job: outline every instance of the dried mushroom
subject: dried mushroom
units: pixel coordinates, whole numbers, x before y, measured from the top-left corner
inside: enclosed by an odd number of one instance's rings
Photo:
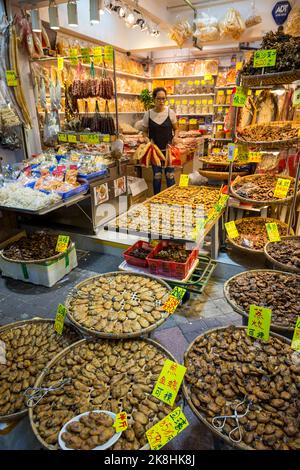
[[[114,422],[113,418],[109,415],[104,413],[91,412],[86,415],[80,417],[78,421],[74,421],[67,425],[64,433],[62,433],[61,437],[67,447],[72,449],[81,450],[91,450],[98,446],[100,446],[104,444],[114,436],[115,430],[113,426]]]
[[[234,238],[233,242],[243,247],[251,249],[263,253],[263,249],[265,244],[269,241],[265,223],[276,222],[280,236],[286,235],[288,227],[286,223],[271,218],[255,217],[251,218],[239,219],[235,222],[240,237]]]
[[[237,178],[232,184],[232,189],[234,195],[242,197],[242,198],[259,202],[268,201],[279,201],[280,199],[274,197],[274,193],[276,186],[278,178],[284,179],[287,177],[274,176],[267,174],[256,174]],[[293,196],[295,186],[295,182],[294,178],[290,178],[291,183],[290,184],[286,198]]]
[[[7,258],[18,261],[28,261],[45,259],[49,258],[58,254],[56,251],[56,247],[58,236],[54,234],[52,234],[41,232],[35,232],[28,235],[13,243],[3,250],[3,255]]]
[[[137,333],[138,335],[144,329],[154,325],[165,318],[167,318],[167,314],[162,308],[169,295],[169,291],[165,285],[158,281],[149,277],[139,276],[132,274],[112,273],[109,275],[102,275],[84,282],[75,292],[68,297],[67,303],[71,319],[81,326],[86,328],[94,332],[107,333],[118,335]]]
[[[292,239],[283,239],[279,242],[274,242],[269,244],[267,248],[267,254],[276,261],[280,263],[285,265],[287,269],[290,268],[300,271],[300,237]]]
[[[128,421],[128,428],[114,446],[112,450],[136,450],[144,446],[147,441],[145,432],[163,417],[172,411],[171,407],[151,395],[165,360],[169,357],[157,346],[149,341],[143,340],[118,340],[113,342],[106,340],[100,340],[96,342],[88,342],[84,340],[70,348],[50,369],[40,386],[47,387],[55,380],[61,380],[68,376],[72,381],[62,389],[51,392],[38,403],[30,412],[37,434],[52,448],[57,448],[57,441],[60,430],[71,418],[85,412],[100,409],[117,413],[126,410]],[[88,438],[87,433],[82,432],[81,438]]]
[[[26,410],[26,399],[23,394],[26,389],[33,386],[37,377],[51,359],[64,349],[79,339],[78,336],[69,326],[65,325],[62,337],[54,331],[54,321],[36,322],[29,321],[22,325],[16,326],[4,331],[0,331],[0,342],[4,347],[4,360],[0,364],[0,421],[2,416],[9,415]]]
[[[214,417],[234,414],[237,404],[244,402],[237,410],[240,415],[246,413],[244,417],[239,419],[242,440],[240,444],[258,450],[300,450],[299,414],[300,410],[299,394],[300,382],[299,378],[300,366],[293,364],[292,356],[293,352],[290,345],[272,336],[267,343],[255,341],[246,334],[246,328],[231,327],[210,332],[197,338],[185,358],[186,373],[185,378],[193,405],[207,422],[212,424]],[[235,419],[227,419],[226,423],[221,432],[228,437],[229,433],[235,429],[237,425]],[[237,429],[232,437],[238,440]]]
[[[274,271],[260,270],[255,270],[242,273],[232,279],[228,284],[228,290],[229,300],[248,314],[251,303],[252,304],[264,307],[271,309],[272,313],[271,323],[277,326],[284,327],[294,328],[299,314],[300,292],[300,277],[292,274],[288,274]]]

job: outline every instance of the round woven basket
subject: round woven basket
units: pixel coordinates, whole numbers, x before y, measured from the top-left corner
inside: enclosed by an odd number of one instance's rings
[[[40,387],[47,374],[50,370],[63,356],[67,355],[69,351],[81,344],[82,345],[90,340],[84,339],[77,342],[66,348],[52,359],[47,366],[38,377],[34,385],[35,388]],[[38,440],[43,446],[49,450],[57,450],[59,445],[51,445],[46,442],[39,433],[33,419],[33,409],[29,407],[29,418],[32,429],[35,435]],[[149,343],[154,346],[160,351],[164,353],[167,357],[167,358],[176,363],[178,363],[171,353],[160,344],[152,339],[146,338],[139,339],[138,338],[134,341],[141,341]],[[146,445],[139,450],[149,450],[149,445]]]
[[[205,158],[205,157],[201,158],[200,156],[199,161],[204,163],[207,165],[211,165],[223,167],[228,167],[229,169],[230,162],[213,161]],[[247,162],[242,162],[234,161],[233,164],[233,168],[242,166],[251,165]]]
[[[207,420],[204,414],[203,414],[196,408],[191,399],[190,391],[190,387],[184,379],[183,386],[183,393],[186,400],[188,404],[193,412],[202,423],[217,437],[222,439],[231,446],[240,450],[254,450],[253,448],[248,446],[243,443],[236,443],[232,441],[229,437],[223,434],[212,426]],[[207,331],[198,336],[189,346],[184,355],[184,364],[187,368],[187,358],[190,351],[193,347],[195,342],[201,337],[205,337],[214,332],[219,331],[224,331],[229,327],[221,327],[219,328],[215,328]],[[290,341],[286,338],[282,336],[272,332],[270,332],[270,336],[276,337],[286,343],[290,345]],[[246,329],[246,327],[242,326],[237,326],[236,329]]]
[[[4,250],[0,250],[0,257],[6,261],[13,263],[22,264],[42,264],[48,262],[54,261],[64,257],[66,254],[66,252],[56,254],[51,257],[35,260],[17,260],[9,258],[4,255]],[[69,240],[69,242],[67,250],[71,247],[73,241]]]
[[[268,242],[264,247],[264,252],[267,259],[276,267],[282,270],[287,272],[288,271],[294,273],[300,274],[300,268],[289,266],[280,262],[276,260],[269,254],[268,249],[272,244],[272,242]],[[300,236],[286,236],[281,238],[282,241],[287,240],[300,240]]]
[[[84,334],[92,337],[96,337],[110,339],[117,339],[136,338],[140,336],[148,334],[154,330],[164,322],[169,316],[168,312],[164,312],[161,319],[146,328],[142,328],[138,331],[130,333],[124,333],[120,334],[112,333],[107,333],[98,331],[85,327],[78,322],[74,319],[70,312],[70,303],[72,299],[72,291],[67,297],[65,302],[65,306],[67,309],[67,315],[71,323]],[[117,275],[131,275],[127,272],[123,273],[119,271],[115,271],[91,277],[74,286],[75,290],[79,289],[83,286],[90,283],[92,280],[97,279],[101,277],[109,277]],[[172,291],[171,287],[163,280],[151,275],[147,274],[134,273],[133,276],[143,277],[149,278],[159,283],[163,286],[169,291]]]
[[[288,84],[300,79],[300,70],[292,70],[290,71],[266,73],[257,75],[251,75],[241,74],[241,80],[242,86],[247,86],[249,87],[254,86],[271,85]]]
[[[250,175],[242,177],[240,179],[236,180],[233,181],[230,186],[230,191],[233,196],[238,199],[244,202],[249,203],[250,203],[256,206],[275,205],[280,205],[285,204],[291,201],[293,197],[293,195],[290,196],[283,199],[275,198],[276,199],[266,200],[256,200],[243,197],[238,194],[235,190],[235,185],[243,180],[243,182],[247,183],[247,178],[251,183],[251,179],[253,175]],[[284,176],[283,180],[284,179],[288,179],[295,182],[295,178],[287,176]],[[297,193],[299,197],[300,194],[300,187]]]
[[[0,328],[0,340],[1,338],[1,333],[6,332],[4,331],[10,330],[21,327],[28,324],[39,323],[48,324],[50,323],[54,325],[54,320],[52,319],[32,318],[34,319],[20,321],[8,324],[1,327]],[[21,417],[25,416],[28,412],[28,408],[26,408],[18,412],[7,415],[0,415],[0,422],[7,422],[19,420]],[[71,325],[67,325],[67,329],[68,328],[74,332],[75,331]],[[80,339],[80,333],[79,335],[76,330],[77,335]]]
[[[251,254],[251,256],[255,255],[256,256],[264,256],[264,251],[263,249],[259,250],[257,250],[250,248],[239,245],[241,244],[236,243],[235,239],[230,238],[227,236],[228,243],[236,250],[244,254]],[[276,223],[282,226],[282,225],[286,227],[286,233],[288,229],[288,224],[282,222],[276,219],[270,218],[263,218],[259,217],[258,219],[264,221],[264,223]],[[245,221],[256,219],[252,217],[248,217],[249,218],[236,219],[235,223],[238,230],[239,223],[240,224]],[[290,232],[293,236],[294,232],[293,229],[290,229]]]
[[[221,172],[209,170],[205,170],[199,169],[198,171],[200,175],[201,175],[209,179],[220,180],[228,180],[229,172]],[[232,173],[232,177],[234,178],[238,176],[244,176],[248,174],[248,171],[243,171],[241,172],[234,172]]]
[[[246,312],[240,307],[230,298],[229,289],[229,283],[234,280],[246,273],[242,272],[232,277],[225,282],[224,287],[224,295],[227,301],[235,311],[241,315],[248,320],[248,313]],[[285,327],[277,325],[278,324],[271,323],[270,330],[284,336],[293,334],[294,327]],[[289,272],[278,271],[280,270],[260,269],[255,270],[251,270],[246,272],[266,272],[284,274],[291,276],[293,274]],[[300,281],[300,276],[299,279]]]

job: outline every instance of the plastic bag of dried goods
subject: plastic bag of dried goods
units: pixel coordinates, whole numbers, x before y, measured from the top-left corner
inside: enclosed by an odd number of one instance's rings
[[[171,29],[169,33],[169,38],[174,41],[175,41],[178,46],[178,47],[182,48],[183,44],[185,43],[187,39],[191,38],[193,34],[192,29],[190,23],[186,20],[179,20],[178,18],[178,21]]]
[[[203,12],[201,12],[200,16],[194,20],[196,28],[195,34],[193,35],[199,39],[199,41],[206,42],[211,41],[218,40],[220,36],[217,18],[210,16]]]
[[[235,8],[230,8],[225,15],[222,21],[218,22],[222,40],[227,38],[231,39],[239,39],[242,34],[245,30],[245,24],[239,12]]]
[[[260,15],[258,15],[256,9],[255,5],[255,1],[251,3],[252,11],[252,12],[250,16],[246,19],[245,24],[246,28],[249,28],[261,23],[262,23],[262,19]]]
[[[284,32],[293,36],[298,37],[300,36],[300,8],[296,6],[294,6],[291,11],[288,17],[288,19],[286,23],[284,28]]]

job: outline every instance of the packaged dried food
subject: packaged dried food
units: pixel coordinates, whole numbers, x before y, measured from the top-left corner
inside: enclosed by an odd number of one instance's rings
[[[225,15],[222,21],[219,22],[219,26],[222,39],[225,38],[239,39],[242,34],[245,30],[245,24],[242,18],[240,13],[234,8],[230,8]]]
[[[194,21],[196,28],[195,33],[194,31],[194,36],[197,37],[200,42],[205,42],[214,41],[218,40],[220,36],[217,18],[210,16],[203,12],[201,12],[199,17],[197,17]]]
[[[189,20],[180,20],[170,29],[169,36],[171,40],[175,41],[178,46],[178,47],[182,48],[184,44],[187,40],[188,39],[192,37],[192,30],[191,26],[188,21]]]
[[[300,35],[300,10],[299,6],[294,5],[289,15],[284,27],[284,31],[285,33],[295,37],[299,37]]]

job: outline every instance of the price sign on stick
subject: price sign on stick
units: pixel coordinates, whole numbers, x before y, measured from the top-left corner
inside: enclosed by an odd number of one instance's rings
[[[277,223],[266,223],[266,228],[268,236],[270,242],[278,242],[281,240],[279,232]]]
[[[146,434],[151,450],[159,450],[180,433],[189,425],[189,423],[186,418],[180,407],[177,408],[147,431],[146,430]]]
[[[103,51],[102,47],[94,47],[93,50],[93,54],[94,64],[97,65],[101,64],[102,60]]]
[[[90,57],[89,48],[81,48],[82,62],[85,64],[89,64],[90,62]]]
[[[227,159],[229,162],[233,162],[236,158],[238,150],[238,149],[235,144],[231,143],[229,144],[228,145],[228,155]]]
[[[271,67],[275,66],[276,62],[277,54],[277,50],[275,49],[271,49],[269,50],[260,50],[255,52],[254,57],[254,62],[253,64],[254,68]]]
[[[249,317],[247,330],[247,334],[252,337],[265,341],[269,341],[269,335],[271,320],[271,314],[272,314],[271,310],[266,308],[254,305],[250,305]]]
[[[233,239],[239,237],[239,234],[236,225],[234,221],[230,221],[230,222],[225,223],[225,227],[229,238]]]
[[[260,163],[262,160],[262,154],[261,152],[257,152],[249,151],[248,156],[248,162],[251,163]]]
[[[59,304],[58,307],[56,315],[55,323],[54,324],[54,328],[57,333],[61,335],[63,331],[65,318],[67,313],[67,309],[61,304]]]
[[[247,91],[242,87],[238,86],[237,85],[235,94],[234,94],[232,106],[235,107],[244,107],[246,103],[247,99]]]
[[[70,59],[71,65],[75,66],[78,65],[78,53],[76,48],[72,48],[71,50],[70,48]]]
[[[297,319],[295,328],[291,345],[291,348],[297,351],[300,351],[300,315]]]
[[[59,71],[63,70],[64,66],[64,58],[62,57],[58,57],[57,60],[57,67],[58,71]]]
[[[56,252],[64,252],[67,250],[70,238],[69,236],[63,235],[59,235],[58,238],[56,248]]]
[[[286,198],[286,197],[288,193],[291,182],[291,180],[286,178],[278,178],[275,189],[274,193],[274,197],[282,199]]]
[[[180,175],[179,187],[187,187],[189,182],[189,175],[185,174],[181,174],[183,175]]]
[[[186,367],[167,359],[164,364],[164,365],[155,385],[152,395],[171,406],[173,406],[180,387],[184,376],[186,371]]]

